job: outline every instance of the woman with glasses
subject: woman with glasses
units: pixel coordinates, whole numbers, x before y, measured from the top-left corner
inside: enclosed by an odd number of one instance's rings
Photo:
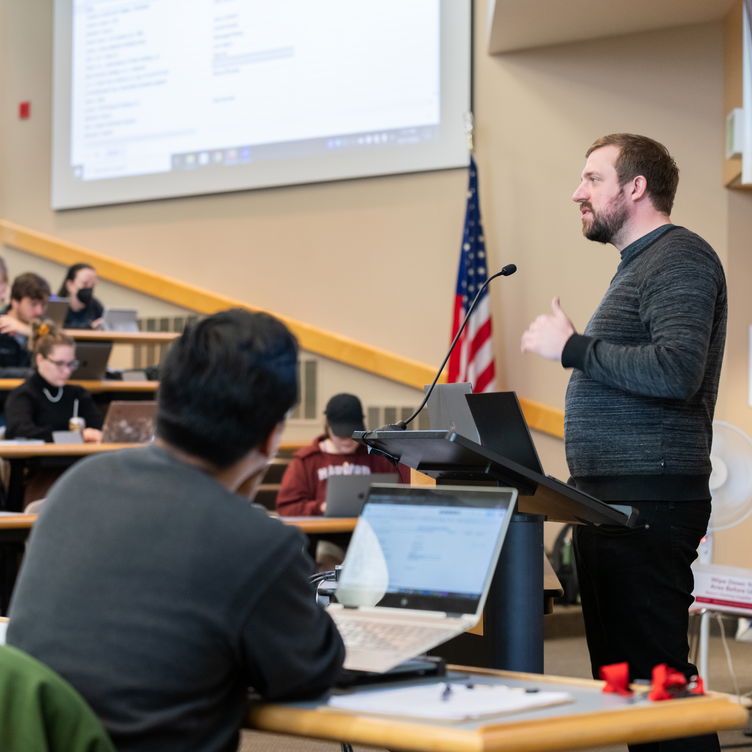
[[[75,359],[74,340],[49,322],[33,325],[30,347],[33,357],[34,373],[20,386],[9,393],[5,406],[6,422],[6,439],[19,438],[42,439],[47,442],[53,442],[53,431],[69,430],[76,426],[70,422],[73,417],[83,420],[82,437],[85,442],[101,442],[102,418],[87,390],[67,383],[79,364]]]

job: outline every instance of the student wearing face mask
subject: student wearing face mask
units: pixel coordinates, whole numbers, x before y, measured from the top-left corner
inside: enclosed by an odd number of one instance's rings
[[[93,266],[85,263],[78,263],[69,267],[65,277],[58,293],[58,297],[67,298],[69,303],[69,308],[64,323],[64,328],[77,329],[100,329],[103,322],[102,318],[104,311],[103,305],[93,294],[97,279],[96,271]]]

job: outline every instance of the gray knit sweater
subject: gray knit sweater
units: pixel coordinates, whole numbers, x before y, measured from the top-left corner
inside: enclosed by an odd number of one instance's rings
[[[621,250],[621,262],[605,295],[583,333],[571,336],[562,353],[562,365],[574,368],[566,394],[565,427],[566,452],[569,469],[578,487],[608,501],[707,499],[713,415],[725,340],[727,309],[726,285],[723,269],[715,252],[702,238],[684,228],[666,224]]]

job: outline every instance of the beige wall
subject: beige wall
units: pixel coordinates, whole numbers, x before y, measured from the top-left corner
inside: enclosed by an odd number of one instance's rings
[[[586,147],[599,135],[616,131],[643,132],[669,144],[681,168],[681,183],[673,219],[704,235],[724,257],[726,252],[726,193],[720,186],[721,92],[720,25],[691,27],[510,54],[487,60],[477,67],[477,111],[487,230],[492,249],[520,266],[520,276],[496,291],[499,299],[504,293],[504,355],[509,383],[514,383],[526,397],[560,405],[568,375],[556,364],[517,354],[518,335],[525,322],[547,309],[553,296],[558,294],[577,327],[583,327],[600,299],[620,260],[614,247],[591,243],[582,237],[577,211],[570,197],[578,182]]]
[[[3,98],[0,125],[0,215],[4,218],[428,363],[438,363],[447,343],[451,301],[464,206],[466,171],[457,170],[54,213],[49,209],[51,20],[51,0],[0,0],[0,94]],[[502,385],[543,403],[562,407],[567,376],[558,365],[519,354],[518,339],[525,326],[557,293],[578,327],[583,327],[618,264],[614,249],[593,244],[581,238],[578,218],[569,198],[578,181],[585,147],[597,136],[617,130],[641,131],[667,143],[678,160],[682,178],[673,220],[701,233],[715,246],[731,273],[732,320],[719,416],[752,432],[752,414],[746,400],[747,360],[746,326],[751,319],[745,282],[749,277],[750,195],[731,195],[721,187],[722,105],[722,51],[720,22],[494,56],[485,54],[486,2],[476,0],[475,99],[476,141],[482,207],[492,267],[515,261],[519,274],[495,282],[492,295]],[[541,452],[548,471],[565,476],[561,442],[540,437]],[[24,123],[14,119],[18,100],[32,100],[32,119]],[[734,542],[729,549],[736,563],[752,566],[752,556]]]

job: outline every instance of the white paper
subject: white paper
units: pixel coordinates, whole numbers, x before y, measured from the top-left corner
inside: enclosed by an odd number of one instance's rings
[[[480,717],[515,713],[547,706],[572,702],[573,698],[569,693],[545,691],[527,692],[523,689],[499,684],[467,684],[460,682],[443,683],[363,691],[331,697],[328,704],[332,708],[384,715],[428,718],[436,720],[459,721]]]

